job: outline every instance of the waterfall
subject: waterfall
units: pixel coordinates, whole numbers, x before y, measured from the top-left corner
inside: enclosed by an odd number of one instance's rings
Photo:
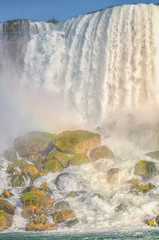
[[[125,111],[130,113],[136,109],[140,112],[141,108],[150,108],[158,105],[159,75],[158,69],[159,57],[159,6],[151,4],[139,4],[135,5],[124,5],[101,10],[101,11],[79,16],[57,24],[19,20],[5,22],[0,24],[0,70],[2,86],[12,99],[16,98],[20,91],[22,95],[15,101],[23,105],[23,94],[25,97],[25,106],[26,108],[28,92],[33,91],[34,97],[38,91],[45,97],[48,93],[51,97],[49,105],[56,105],[64,111],[63,104],[67,109],[67,116],[70,109],[74,111],[82,119],[86,120],[91,124],[100,125],[109,118],[109,116],[120,111]],[[32,108],[33,98],[27,108]],[[17,107],[13,106],[13,111]]]

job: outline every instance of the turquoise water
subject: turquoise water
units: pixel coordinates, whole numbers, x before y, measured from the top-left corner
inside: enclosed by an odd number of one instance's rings
[[[126,233],[118,232],[114,233],[110,232],[104,233],[91,233],[66,235],[67,234],[55,234],[51,233],[46,235],[46,232],[45,234],[39,233],[4,233],[0,234],[0,239],[7,240],[53,240],[66,240],[64,239],[73,240],[110,240],[114,239],[118,240],[119,239],[123,240],[136,239],[141,240],[139,239],[150,240],[159,239],[159,230],[154,230],[156,231],[132,232]]]

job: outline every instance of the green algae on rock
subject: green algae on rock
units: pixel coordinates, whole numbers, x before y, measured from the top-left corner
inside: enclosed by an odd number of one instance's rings
[[[55,150],[55,151],[50,152],[49,155],[46,159],[49,160],[53,160],[55,159],[59,161],[64,168],[66,168],[68,166],[70,157],[65,153]]]
[[[83,153],[91,150],[95,147],[100,144],[101,140],[101,138],[100,134],[95,133],[87,131],[81,130],[77,130],[73,131],[70,130],[66,131],[65,131],[57,135],[55,139],[55,144],[56,148],[61,150],[63,152],[71,154],[79,153]]]
[[[53,215],[53,219],[55,223],[61,223],[67,221],[67,220],[75,217],[75,214],[73,210],[71,209],[69,210],[63,210],[58,212],[54,214]]]
[[[7,213],[3,210],[0,210],[0,230],[7,229],[11,227],[12,226],[13,216],[12,215]]]

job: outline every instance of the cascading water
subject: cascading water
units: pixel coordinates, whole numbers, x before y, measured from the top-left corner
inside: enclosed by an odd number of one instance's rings
[[[123,184],[128,180],[135,178],[142,182],[141,177],[136,177],[134,173],[134,166],[138,161],[143,159],[143,155],[136,157],[138,153],[144,154],[151,150],[157,150],[159,145],[158,134],[159,74],[158,66],[159,62],[159,6],[153,5],[137,4],[139,5],[126,5],[114,7],[74,18],[57,24],[34,22],[23,20],[10,21],[0,24],[0,99],[1,119],[0,134],[1,132],[0,149],[7,148],[15,137],[31,130],[57,131],[69,128],[82,128],[93,129],[98,126],[97,130],[104,136],[102,142],[111,147],[117,157],[111,160],[102,159],[96,162],[74,167],[70,166],[64,171],[74,175],[67,177],[61,183],[62,188],[66,187],[70,191],[79,191],[78,200],[70,200],[72,207],[76,210],[76,214],[79,220],[80,228],[84,231],[90,228],[100,230],[123,226],[130,227],[130,225],[143,227],[145,219],[152,218],[158,214],[159,206],[156,197],[158,193],[158,175],[150,180],[157,187],[148,194],[132,195],[129,184]],[[65,192],[58,191],[54,183],[57,174],[50,173],[45,176],[37,178],[34,183],[38,188],[42,182],[47,181],[58,201],[65,197]],[[12,231],[18,228],[18,219],[22,220],[21,214],[22,208],[19,197],[19,189],[13,191],[16,197],[12,197],[11,201],[15,202],[18,206],[14,220]],[[8,176],[6,172],[8,162],[3,158],[1,162],[1,170],[0,179],[3,178],[2,186],[5,182],[5,188],[9,187]],[[119,172],[115,177],[113,186],[106,181],[105,176],[110,168],[119,168]],[[144,156],[144,159],[153,161],[158,167],[158,161],[148,156]],[[101,198],[93,193],[101,193]]]

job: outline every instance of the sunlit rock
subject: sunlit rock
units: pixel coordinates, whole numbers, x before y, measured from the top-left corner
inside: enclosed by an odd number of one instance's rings
[[[53,215],[53,220],[55,223],[59,223],[67,221],[67,220],[75,217],[75,214],[73,210],[71,209],[69,210],[63,210],[58,212]]]
[[[99,134],[87,131],[81,130],[77,130],[75,131],[65,131],[57,135],[55,141],[55,146],[63,152],[72,154],[77,153],[83,153],[91,150],[95,147],[100,144],[101,138],[101,137]]]

